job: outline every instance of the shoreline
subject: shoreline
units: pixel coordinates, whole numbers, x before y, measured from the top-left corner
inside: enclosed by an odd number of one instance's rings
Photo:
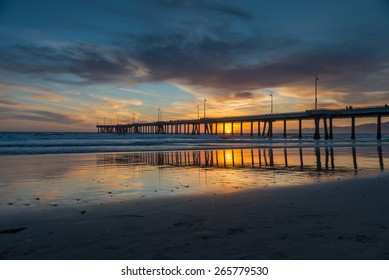
[[[10,217],[0,223],[0,259],[201,259],[389,259],[389,207],[387,203],[389,192],[389,172],[383,172],[368,176],[334,180],[300,186],[288,186],[221,194],[181,196],[166,198],[152,198],[143,200],[118,202],[81,208],[51,208],[43,214],[37,209],[26,215]]]

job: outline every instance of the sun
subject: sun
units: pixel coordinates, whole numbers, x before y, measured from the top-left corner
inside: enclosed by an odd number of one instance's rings
[[[228,123],[226,123],[225,126],[225,134],[232,134],[232,125]]]

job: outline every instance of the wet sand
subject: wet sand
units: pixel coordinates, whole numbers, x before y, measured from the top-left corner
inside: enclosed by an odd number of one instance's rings
[[[45,208],[33,207],[23,213],[10,207],[6,214],[0,214],[0,259],[7,259],[389,259],[389,174],[372,172],[362,177],[352,178],[334,178],[301,186],[288,186],[273,188],[254,188],[238,192],[168,197],[159,197],[80,206],[76,207],[51,205]]]

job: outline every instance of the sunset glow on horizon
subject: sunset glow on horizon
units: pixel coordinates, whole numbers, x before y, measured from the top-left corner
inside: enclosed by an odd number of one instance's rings
[[[0,3],[0,131],[94,131],[97,123],[115,124],[142,121],[156,121],[160,116],[164,121],[203,118],[204,97],[206,97],[206,117],[222,117],[264,114],[270,114],[270,93],[273,93],[275,113],[304,111],[313,109],[315,74],[319,76],[318,95],[318,108],[344,108],[349,105],[358,106],[380,106],[388,103],[389,89],[389,52],[387,47],[389,40],[389,2],[383,0],[346,2],[342,1],[325,1],[318,6],[307,0],[291,2],[286,0],[268,1],[205,0],[195,1],[162,0],[130,1],[88,1],[7,0]],[[231,124],[226,123],[226,134],[232,134]],[[234,133],[240,133],[240,124],[235,124]],[[249,130],[248,124],[244,124],[244,132]],[[295,128],[297,124],[291,123],[290,127]]]

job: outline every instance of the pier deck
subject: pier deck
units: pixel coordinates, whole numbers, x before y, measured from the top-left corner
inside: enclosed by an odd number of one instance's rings
[[[112,125],[96,125],[98,133],[130,133],[153,134],[187,134],[198,135],[202,133],[207,134],[216,134],[220,133],[226,134],[226,123],[231,124],[231,130],[230,134],[234,135],[234,123],[240,123],[240,134],[243,134],[243,123],[250,123],[250,134],[254,137],[254,123],[257,127],[255,135],[266,137],[273,137],[273,123],[279,121],[283,121],[283,136],[287,138],[287,121],[298,120],[299,124],[299,138],[302,138],[302,120],[313,120],[315,129],[313,139],[320,139],[320,122],[323,122],[324,134],[324,139],[333,139],[333,119],[349,118],[351,121],[351,139],[356,139],[355,128],[355,118],[377,117],[377,132],[376,136],[379,141],[382,137],[381,124],[382,117],[389,116],[389,108],[387,105],[378,107],[370,107],[339,109],[306,110],[302,112],[298,112],[241,116],[218,118],[204,118],[188,120],[177,120],[150,122],[143,122]],[[223,127],[220,130],[219,124]]]

